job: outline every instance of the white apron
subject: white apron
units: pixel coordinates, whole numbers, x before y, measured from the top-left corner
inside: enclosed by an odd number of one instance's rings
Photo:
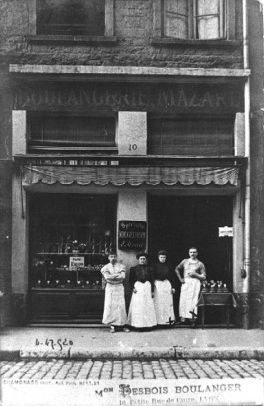
[[[106,283],[105,293],[104,310],[102,323],[109,324],[117,326],[121,326],[125,325],[127,316],[126,313],[124,294],[124,288],[123,284],[114,284]]]
[[[193,315],[189,312],[195,312],[193,313],[197,314],[197,304],[201,285],[200,281],[196,278],[185,277],[185,282],[181,287],[180,299],[179,306],[179,316],[183,318],[186,318],[191,319]]]
[[[137,328],[149,328],[157,325],[157,322],[155,312],[154,304],[151,293],[151,285],[149,281],[147,281],[144,283],[138,281],[134,283],[134,287],[137,291],[137,293],[133,292],[128,313],[127,324]]]
[[[157,325],[169,325],[169,322],[175,321],[174,309],[173,308],[173,296],[171,290],[172,288],[170,283],[167,279],[163,281],[159,280],[155,281],[154,299],[154,303],[157,321]]]

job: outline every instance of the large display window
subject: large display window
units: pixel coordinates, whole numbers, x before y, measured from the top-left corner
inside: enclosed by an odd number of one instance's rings
[[[66,287],[101,288],[101,278],[100,269],[106,263],[108,252],[115,247],[114,235],[115,221],[115,198],[111,197],[94,196],[84,197],[64,195],[59,196],[49,195],[38,195],[31,199],[30,206],[30,234],[31,270],[31,278],[32,286],[47,288],[57,287],[62,288]]]
[[[103,305],[103,288],[101,272],[102,265],[106,264],[109,251],[115,248],[116,202],[115,196],[109,195],[100,196],[74,195],[64,194],[60,195],[48,194],[38,194],[31,197],[29,206],[30,214],[29,239],[30,251],[31,318],[45,320],[66,318],[70,320],[75,318],[88,319],[100,319]]]

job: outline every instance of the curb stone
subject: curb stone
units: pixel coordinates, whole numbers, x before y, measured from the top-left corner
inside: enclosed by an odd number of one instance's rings
[[[206,360],[213,359],[251,359],[264,360],[264,347],[253,349],[249,347],[239,348],[233,348],[227,347],[215,348],[209,347],[205,348],[181,347],[175,346],[167,348],[153,347],[143,349],[142,347],[125,349],[115,348],[111,350],[100,349],[92,350],[78,349],[73,349],[66,351],[39,351],[28,349],[17,351],[0,351],[0,360],[33,359],[70,359],[74,360],[81,359],[119,359],[121,360],[128,359],[202,359]]]

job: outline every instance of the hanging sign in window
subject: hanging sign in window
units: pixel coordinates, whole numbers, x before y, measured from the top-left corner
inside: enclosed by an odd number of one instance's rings
[[[219,232],[219,237],[233,237],[233,227],[223,226],[225,227],[220,227],[218,228]]]
[[[118,246],[120,250],[133,250],[138,251],[146,249],[146,221],[119,221],[118,236]]]
[[[83,268],[84,266],[84,257],[82,256],[71,256],[69,259],[69,269],[72,270],[77,270],[79,268]]]

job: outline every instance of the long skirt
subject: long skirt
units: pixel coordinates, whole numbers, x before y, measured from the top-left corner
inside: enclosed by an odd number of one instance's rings
[[[135,293],[133,292],[131,300],[128,314],[127,323],[128,324],[136,328],[149,328],[157,325],[157,322],[155,312],[154,303],[152,298],[151,289],[151,285],[149,281],[147,281],[144,283],[138,281],[133,285],[137,292]]]
[[[183,318],[191,319],[193,317],[191,312],[193,312],[197,315],[197,303],[198,301],[201,284],[199,280],[195,278],[185,278],[185,282],[181,287],[180,299],[179,306],[179,316]]]
[[[170,282],[167,279],[163,281],[159,280],[155,281],[154,299],[154,303],[157,321],[157,325],[169,325],[171,320],[171,322],[175,321],[175,318],[173,306],[173,296],[171,291],[172,287]]]
[[[124,293],[124,286],[121,284],[115,285],[107,283],[105,289],[105,294],[104,309],[103,318],[102,322],[105,324],[109,324],[117,326],[121,326],[125,325],[127,316],[126,313]]]

